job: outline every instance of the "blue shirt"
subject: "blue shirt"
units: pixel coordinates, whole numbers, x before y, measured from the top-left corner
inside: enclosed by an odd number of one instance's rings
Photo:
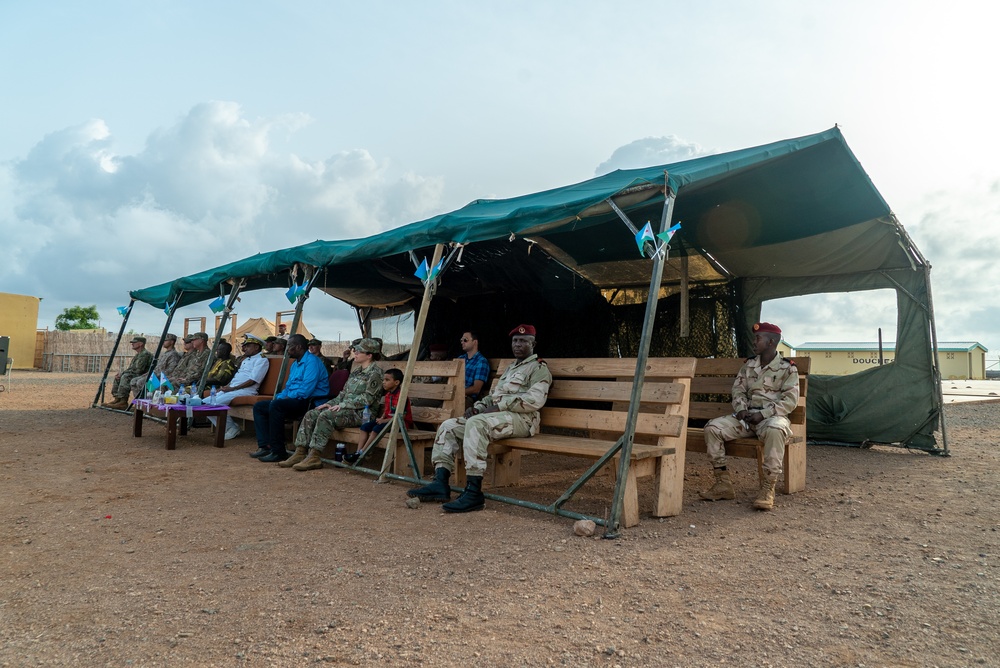
[[[487,360],[479,351],[470,359],[467,354],[460,355],[458,359],[465,359],[465,388],[471,387],[476,380],[480,380],[484,383],[483,390],[488,389],[485,384],[491,371]],[[470,395],[474,398],[479,395]]]
[[[275,395],[274,399],[308,399],[315,396],[326,396],[329,392],[329,378],[324,365],[320,358],[307,351],[301,358],[292,364],[287,381],[281,392]]]

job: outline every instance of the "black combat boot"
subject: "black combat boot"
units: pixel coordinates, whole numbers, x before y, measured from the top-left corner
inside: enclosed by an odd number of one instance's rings
[[[258,450],[252,453],[249,453],[249,456],[258,459],[267,455],[271,452],[269,448],[265,448],[258,446]]]
[[[467,485],[461,496],[453,502],[446,503],[442,507],[445,512],[454,513],[461,513],[482,510],[485,506],[485,498],[481,490],[483,477],[481,476],[467,476]]]
[[[419,498],[422,501],[429,501],[446,502],[450,500],[451,496],[449,481],[450,477],[450,471],[443,467],[435,468],[435,476],[434,481],[425,486],[407,491],[407,496]]]

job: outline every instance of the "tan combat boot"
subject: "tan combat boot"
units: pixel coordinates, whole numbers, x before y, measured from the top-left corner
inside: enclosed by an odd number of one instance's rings
[[[305,446],[296,446],[295,452],[287,459],[278,463],[278,467],[289,468],[305,459],[308,453],[308,448]]]
[[[776,486],[777,478],[767,475],[761,481],[760,488],[757,496],[753,503],[753,508],[760,510],[771,510],[774,504],[775,486]]]
[[[294,465],[292,468],[297,471],[305,471],[323,468],[323,466],[318,449],[313,448],[309,450],[308,456],[302,461]]]
[[[731,500],[736,498],[735,491],[732,482],[730,474],[728,470],[714,469],[715,482],[713,487],[706,491],[700,492],[700,497],[705,500],[709,500],[713,501],[720,500]]]
[[[128,408],[129,404],[128,400],[124,398],[120,398],[106,405],[107,408],[118,410],[124,410]]]

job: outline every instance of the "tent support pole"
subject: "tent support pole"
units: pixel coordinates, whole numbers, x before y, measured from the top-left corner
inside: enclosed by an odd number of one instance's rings
[[[426,281],[423,296],[411,346],[404,372],[404,379],[400,389],[398,405],[405,408],[413,371],[417,357],[425,327],[429,305],[434,295],[437,278]],[[382,464],[377,482],[387,482],[387,472],[392,463],[395,452],[395,440],[398,433],[399,421],[393,419]],[[444,244],[436,244],[433,256],[432,267],[436,266],[440,261],[444,251]],[[420,472],[415,470],[415,475],[419,476]]]
[[[218,327],[216,331],[209,358],[200,378],[197,386],[203,394],[208,373],[216,358],[216,351],[225,329],[238,296],[240,292],[245,285],[245,279],[241,279],[239,283],[234,285],[227,301]]]
[[[307,268],[308,284],[304,293],[298,297],[291,327],[291,331],[296,332],[301,319],[301,314],[305,301],[308,299],[314,283],[312,279],[315,275],[316,267]],[[275,395],[283,389],[285,380],[285,376],[288,365],[288,349],[286,344],[279,372]]]
[[[935,396],[937,400],[941,430],[943,451],[942,456],[950,456],[946,431],[942,382],[937,351],[938,351],[938,344],[936,332],[936,325],[931,294],[930,266],[924,263],[924,275],[928,300],[927,306],[932,348],[932,367],[936,389]]]
[[[638,418],[645,373],[654,326],[661,280],[666,259],[664,254],[655,253],[653,257],[653,267],[630,399],[620,453],[619,468],[609,519],[603,538],[618,538],[623,501],[635,431]],[[670,225],[675,199],[675,195],[669,185],[668,176],[665,172],[665,198],[658,234],[666,231]],[[683,475],[683,448],[678,448],[675,455],[681,475]],[[660,475],[668,475],[664,470]]]
[[[146,376],[146,383],[144,383],[142,392],[145,393],[145,387],[157,366],[165,337],[172,322],[173,317],[176,310],[176,306],[184,292],[180,291],[174,301],[172,306],[168,312],[166,321],[158,344]]]
[[[124,317],[116,340],[110,355],[96,394],[91,407],[98,407],[101,399],[104,399],[105,384],[122,338],[134,304],[135,300],[131,298]]]
[[[688,258],[686,254],[680,257],[681,272],[679,316],[680,318],[680,330],[679,334],[681,338],[688,338],[690,334],[689,295],[689,273]]]

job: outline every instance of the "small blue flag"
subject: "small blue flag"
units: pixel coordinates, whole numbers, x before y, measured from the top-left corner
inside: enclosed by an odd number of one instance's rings
[[[285,295],[290,303],[294,304],[296,300],[298,286],[294,282],[286,292]]]
[[[444,258],[442,258],[434,267],[430,272],[429,277],[430,281],[434,279],[439,275],[443,268]]]
[[[153,394],[156,390],[158,386],[157,383],[158,379],[156,373],[153,373],[147,381],[146,386],[147,397],[151,398]]]
[[[161,373],[159,379],[161,388],[164,384],[168,390],[173,391],[174,389],[172,385],[165,375]]]
[[[219,296],[209,304],[209,308],[216,314],[222,312],[225,308],[225,299],[221,296]]]
[[[415,276],[422,281],[427,280],[429,272],[429,268],[428,263],[425,257],[422,262],[415,272]]]
[[[669,243],[672,237],[681,227],[681,223],[677,223],[671,227],[665,232],[660,233],[655,236],[660,239],[664,241],[665,243]]]
[[[126,306],[121,306],[117,307],[117,312],[118,312],[120,316],[124,317],[128,312],[128,307]]]
[[[168,315],[170,315],[171,312],[174,308],[177,302],[176,298],[173,303],[167,303],[164,309],[164,313]]]
[[[296,298],[301,296],[305,294],[308,286],[308,281],[304,281],[300,286],[296,286],[295,293]]]
[[[636,243],[641,255],[645,256],[644,246],[645,242],[654,242],[654,237],[649,221],[645,225],[635,236]]]

